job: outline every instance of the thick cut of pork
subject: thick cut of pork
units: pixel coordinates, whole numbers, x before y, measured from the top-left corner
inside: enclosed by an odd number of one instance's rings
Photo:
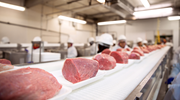
[[[11,65],[11,62],[9,60],[5,59],[0,59],[0,63],[3,64],[7,64]]]
[[[107,49],[106,49],[102,51],[102,54],[108,54],[108,56],[111,52],[111,50]]]
[[[129,55],[125,52],[113,51],[112,51],[110,55],[111,56],[115,58],[116,62],[116,63],[127,64],[128,62]]]
[[[58,82],[55,77],[51,74],[41,69],[35,68],[24,68],[20,69],[11,71],[8,71],[0,73],[0,100],[46,100],[53,97],[62,87],[62,85],[58,83]]]
[[[127,51],[130,51],[130,48],[126,48]]]
[[[135,49],[131,52],[137,53],[141,56],[144,56],[144,54],[142,50],[138,49]]]
[[[137,53],[132,53],[129,55],[129,59],[140,59],[140,55]]]
[[[65,79],[73,83],[81,82],[82,81],[96,76],[97,73],[99,68],[99,63],[95,60],[88,59],[82,58],[72,58],[70,59],[66,59],[66,60],[63,67],[62,72],[63,75]]]
[[[93,59],[99,62],[99,69],[102,70],[108,70],[113,69],[116,65],[116,59],[115,61],[114,57],[111,56],[106,54],[99,54],[95,55]]]
[[[115,51],[122,51],[126,52],[128,50],[120,48]]]
[[[13,65],[3,64],[0,63],[0,72],[3,71],[11,69],[15,68],[14,67]]]

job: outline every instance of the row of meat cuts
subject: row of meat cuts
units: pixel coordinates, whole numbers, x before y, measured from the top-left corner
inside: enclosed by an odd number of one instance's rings
[[[37,68],[23,68],[15,70],[5,71],[6,70],[13,69],[14,67],[11,63],[11,62],[5,59],[0,59],[0,87],[0,100],[45,100],[53,97],[54,96],[61,90],[62,86],[52,74],[41,69]],[[135,47],[132,51],[129,49],[119,49],[116,51],[112,51],[108,49],[105,50],[100,54],[95,55],[92,59],[80,58],[74,58],[66,59],[63,66],[62,71],[62,73],[65,79],[74,84],[88,79],[96,76],[98,72],[98,70],[111,70],[115,68],[116,67],[116,63],[124,64],[128,64],[128,59],[140,59],[141,56],[144,56],[144,53],[148,53],[161,48],[165,46],[149,46],[147,47],[140,47],[142,48]],[[126,53],[130,51],[130,54]]]

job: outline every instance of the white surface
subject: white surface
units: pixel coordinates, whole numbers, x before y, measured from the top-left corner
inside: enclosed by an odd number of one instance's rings
[[[67,86],[71,88],[73,89],[71,90],[74,90],[84,86],[91,83],[96,81],[104,77],[105,74],[106,73],[99,70],[98,71],[98,72],[95,77],[82,81],[74,84],[65,79],[62,74],[62,70],[57,70],[59,71],[55,71],[51,72],[56,78],[60,84]]]
[[[58,92],[60,93],[56,94],[53,98],[47,99],[50,100],[64,100],[62,99],[66,98],[66,96],[72,92],[72,89],[68,87],[64,86],[62,86],[62,89]]]
[[[8,47],[6,48],[11,47],[17,47],[17,44],[13,43],[14,44],[0,44],[0,48],[1,48],[4,47],[2,48]]]
[[[128,60],[128,64],[120,64],[116,63],[116,67],[114,69],[108,70],[102,70],[100,71],[106,72],[106,76],[116,73],[117,71],[124,70],[122,69],[130,66],[134,63],[134,60]]]
[[[41,55],[41,60],[42,62],[51,61],[60,60],[61,56],[61,54],[59,53],[50,53],[42,52]],[[33,62],[39,62],[39,53],[33,53]]]
[[[102,79],[98,81],[83,87],[83,88],[78,89],[73,91],[65,100],[124,100],[135,88],[143,79],[152,69],[158,62],[164,54],[168,51],[169,47],[166,47],[145,59],[141,62],[137,64],[138,63],[136,63],[129,67],[125,68],[122,70],[109,76]]]

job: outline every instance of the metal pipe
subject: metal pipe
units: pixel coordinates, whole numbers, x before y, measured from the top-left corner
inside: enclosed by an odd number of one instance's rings
[[[75,10],[87,8],[92,6],[96,6],[100,4],[96,4],[89,6],[85,6],[72,9],[68,9],[61,11],[59,11],[47,14],[45,15],[52,15],[53,14],[65,12]]]
[[[59,32],[51,30],[48,30],[40,28],[28,26],[19,24],[12,23],[8,22],[0,21],[0,23],[5,24],[17,26],[31,29],[39,30],[46,31],[54,33],[58,33],[59,35]],[[63,33],[62,32],[60,33],[69,37],[69,34]]]

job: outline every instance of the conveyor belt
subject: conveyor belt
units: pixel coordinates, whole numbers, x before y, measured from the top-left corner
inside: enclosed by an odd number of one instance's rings
[[[139,63],[134,63],[134,64],[119,71],[115,73],[105,77],[95,82],[80,88],[72,91],[72,93],[67,96],[65,100],[122,100],[126,99],[129,95],[142,81],[155,66],[167,52],[170,48],[168,46],[160,50],[157,50],[156,52],[149,56]],[[29,67],[27,66],[33,67],[40,68],[50,72],[53,71],[61,69],[63,65],[64,61],[65,60],[60,61],[47,63],[38,64],[23,66],[21,67]]]
[[[122,100],[126,99],[126,98],[146,76],[154,67],[158,62],[161,58],[163,56],[166,54],[170,47],[166,47],[162,49],[151,55],[145,59],[141,62],[133,65],[120,71],[102,79],[96,82],[92,83],[88,85],[73,91],[71,94],[69,94],[65,100]]]

